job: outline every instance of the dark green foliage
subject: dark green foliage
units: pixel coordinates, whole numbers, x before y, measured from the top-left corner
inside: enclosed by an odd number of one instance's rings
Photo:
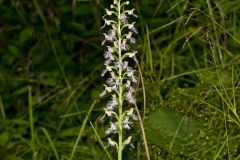
[[[47,0],[0,0],[0,123],[0,160],[48,160],[58,159],[65,160],[69,159],[80,130],[84,126],[80,141],[73,158],[77,160],[109,159],[101,146],[89,122],[92,122],[105,146],[107,138],[104,132],[108,124],[99,120],[103,113],[104,100],[98,101],[99,94],[103,88],[100,74],[102,70],[104,61],[103,56],[104,49],[101,45],[102,35],[100,30],[104,7],[109,5],[111,1],[95,0],[91,1],[59,0],[55,1]],[[146,116],[144,120],[151,159],[240,159],[240,137],[239,133],[240,125],[240,97],[239,93],[240,59],[240,23],[239,0],[149,0],[135,1],[131,1],[139,16],[137,23],[139,34],[137,45],[132,47],[139,51],[138,57],[144,78],[144,83],[146,90]],[[146,159],[139,126],[132,129],[134,149],[125,149],[124,154],[124,159]],[[137,90],[138,104],[141,116],[143,114],[142,83]],[[94,99],[98,102],[92,111],[85,126],[83,122]],[[114,149],[106,148],[113,157],[117,154]],[[33,116],[31,120],[29,111],[31,107]],[[31,130],[35,131],[33,136]]]

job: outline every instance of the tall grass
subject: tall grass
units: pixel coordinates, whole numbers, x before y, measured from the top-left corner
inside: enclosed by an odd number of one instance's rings
[[[70,158],[79,160],[106,159],[111,159],[116,153],[102,146],[106,146],[107,137],[104,133],[108,124],[100,121],[104,102],[98,100],[98,96],[102,89],[101,85],[104,81],[99,75],[102,70],[102,55],[104,51],[100,45],[102,39],[100,31],[101,23],[101,17],[104,13],[104,9],[111,2],[105,1],[70,1],[65,0],[51,1],[13,1],[1,0],[0,5],[0,46],[0,159],[12,160],[35,159],[42,160],[59,159],[66,160]],[[240,159],[239,143],[240,139],[239,130],[240,125],[239,114],[240,97],[239,92],[239,65],[240,61],[239,50],[240,39],[239,20],[239,0],[218,0],[214,1],[206,0],[173,0],[131,1],[139,16],[138,29],[138,44],[131,46],[139,52],[139,69],[138,74],[143,80],[138,86],[136,94],[138,100],[137,107],[143,123],[137,123],[132,131],[136,148],[124,150],[123,159],[168,159]],[[92,106],[93,101],[97,101],[96,105]]]

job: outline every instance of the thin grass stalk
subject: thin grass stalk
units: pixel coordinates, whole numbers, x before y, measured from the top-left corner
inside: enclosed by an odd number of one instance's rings
[[[35,140],[35,136],[34,132],[35,132],[34,126],[33,111],[32,96],[32,88],[30,85],[28,88],[28,102],[29,118],[30,131],[31,139],[31,143],[32,153],[33,151],[32,155],[32,159],[35,160],[36,160],[36,151]]]
[[[92,123],[91,121],[90,124],[95,134],[96,135],[99,142],[102,148],[103,148],[107,155],[110,160],[113,160],[111,156],[104,145],[102,141],[95,128]]]
[[[2,101],[2,97],[0,93],[0,107],[2,119],[5,119],[6,117],[6,116],[3,103]]]
[[[85,118],[81,127],[76,141],[71,154],[70,160],[72,160],[74,156],[76,150],[80,140],[81,140],[82,134],[84,130],[88,119],[96,103],[96,101],[94,101],[90,107]]]
[[[53,151],[54,155],[56,159],[56,160],[60,160],[59,155],[56,148],[54,143],[51,137],[48,132],[45,128],[41,127],[40,129],[41,129],[48,141]]]

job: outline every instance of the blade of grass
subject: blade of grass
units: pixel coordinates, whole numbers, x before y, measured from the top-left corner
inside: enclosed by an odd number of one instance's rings
[[[185,17],[186,16],[181,16],[183,17],[180,17],[162,26],[152,30],[149,32],[150,35],[155,34],[162,30],[163,29],[168,27],[180,21],[181,23],[181,19],[182,21]]]
[[[77,100],[83,95],[90,85],[94,82],[97,77],[95,77],[93,76],[95,72],[97,72],[99,67],[96,67],[96,69],[94,69],[91,73],[78,83],[79,84],[71,89],[73,90],[72,92],[68,98],[66,100],[66,106],[68,106],[68,108],[65,115],[69,114],[69,113],[73,108],[76,104]],[[63,125],[66,121],[66,117],[64,115],[60,123],[58,128],[57,132],[58,134],[61,129]]]
[[[240,158],[240,153],[237,158],[234,160],[239,160]]]
[[[29,118],[30,131],[31,139],[31,146],[33,154],[32,155],[32,159],[35,160],[36,160],[36,148],[35,143],[34,124],[33,113],[32,98],[32,88],[30,85],[28,88],[28,102]]]
[[[44,24],[45,29],[47,33],[49,42],[53,52],[55,58],[59,67],[60,71],[62,74],[64,78],[65,82],[69,89],[71,88],[71,83],[70,85],[69,81],[66,76],[64,69],[57,53],[56,48],[53,42],[51,34],[46,21],[43,13],[41,9],[36,0],[33,0],[33,2],[38,13]]]
[[[184,118],[186,118],[186,116],[183,116],[180,121],[174,135],[170,144],[169,149],[168,148],[169,153],[171,153],[174,142],[178,134],[183,122],[184,122]]]
[[[3,104],[2,99],[1,93],[0,95],[0,107],[2,118],[3,119],[7,118],[6,117],[6,116]]]
[[[103,143],[97,132],[92,123],[91,121],[90,124],[92,128],[93,129],[95,134],[97,137],[99,143],[106,153],[109,159],[112,160],[112,158],[109,153],[106,149],[106,148]]]
[[[213,22],[217,25],[215,26],[217,26],[230,36],[234,41],[235,39],[235,43],[236,41],[239,45],[240,44],[240,40],[232,34],[221,25],[216,21],[208,15],[208,14],[201,10],[197,9],[197,11],[201,12],[203,14],[207,17]]]
[[[148,149],[149,151],[148,146],[146,136],[144,128],[143,122],[138,109],[137,105],[135,103],[135,110],[136,110],[140,125],[143,138],[145,148],[147,160],[150,160],[150,155]]]
[[[219,149],[217,153],[215,154],[213,159],[216,160],[220,155],[224,147],[228,140],[228,138],[226,138],[226,139],[222,145]]]
[[[209,0],[206,1],[209,11],[209,17],[215,21],[215,18],[213,12],[214,12],[210,2]],[[213,27],[215,39],[217,46],[220,46],[220,44],[218,36],[219,34],[217,32],[217,28],[215,23],[214,22]],[[217,47],[217,48],[219,55],[220,63],[223,64],[222,52],[221,51],[220,47]],[[218,61],[218,57],[217,60],[218,64],[219,63]]]
[[[92,110],[94,107],[96,103],[96,100],[94,100],[94,101],[90,107],[86,116],[84,120],[80,130],[76,141],[71,154],[70,160],[72,160],[78,144],[79,144],[80,139],[81,141],[82,134],[85,128],[86,124],[87,121],[92,111]]]
[[[240,127],[240,123],[234,119],[231,115],[227,114],[223,111],[222,111],[215,106],[209,103],[202,100],[201,102],[216,110],[220,113],[226,116],[230,119],[237,125]]]
[[[156,16],[159,11],[161,6],[164,1],[159,1],[159,3],[156,8],[153,14],[153,17],[157,17]]]
[[[147,42],[147,64],[149,64],[149,66],[152,72],[153,72],[153,63],[152,54],[151,50],[152,52],[150,39],[149,30],[147,26],[146,25],[146,30],[147,36],[146,34]]]
[[[143,90],[143,99],[144,107],[143,120],[141,117],[137,106],[135,103],[135,108],[137,113],[140,124],[141,129],[144,143],[146,154],[148,160],[150,160],[150,155],[148,149],[149,151],[148,147],[145,133],[144,128],[144,124],[143,124],[146,112],[146,94],[144,82],[142,72],[139,64],[138,61],[136,63],[139,71],[141,82]]]
[[[48,132],[45,128],[41,127],[40,130],[42,130],[50,145],[53,151],[54,155],[57,160],[60,160],[59,155],[53,141],[52,140],[52,139]]]
[[[224,86],[222,86],[224,92],[225,92],[227,99],[225,99],[223,95],[215,85],[213,84],[214,87],[221,98],[232,112],[239,122],[240,122],[240,119],[237,112],[236,106],[233,106],[233,105],[229,97],[229,95],[228,95]],[[228,102],[227,100],[228,98]]]
[[[142,73],[139,63],[138,62],[136,63],[139,71],[140,77],[141,82],[143,91],[143,101],[144,105],[143,103],[144,110],[143,115],[143,120],[144,122],[146,111],[146,94],[144,82]]]

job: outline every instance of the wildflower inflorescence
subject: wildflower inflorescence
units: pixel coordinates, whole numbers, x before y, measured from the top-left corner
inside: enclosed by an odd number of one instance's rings
[[[106,9],[106,14],[103,16],[104,24],[101,29],[108,29],[107,33],[103,33],[105,38],[101,44],[107,47],[103,57],[107,60],[104,62],[105,68],[101,75],[109,74],[110,77],[107,80],[106,84],[104,84],[105,90],[100,94],[100,98],[109,92],[111,95],[111,99],[109,100],[104,108],[105,113],[102,118],[109,117],[116,117],[111,119],[117,120],[114,122],[110,122],[110,127],[104,132],[108,135],[113,134],[118,134],[118,142],[116,142],[109,137],[108,140],[108,146],[116,147],[118,151],[118,160],[120,160],[122,156],[122,151],[127,144],[131,145],[133,147],[131,143],[132,135],[124,139],[123,134],[123,130],[130,130],[132,126],[132,120],[137,120],[137,117],[134,113],[134,107],[127,110],[123,110],[123,105],[125,101],[130,103],[134,105],[136,103],[135,94],[135,89],[133,88],[133,84],[138,82],[135,76],[135,70],[129,66],[129,59],[134,59],[132,60],[137,61],[136,57],[137,51],[131,51],[130,44],[136,43],[136,39],[134,38],[134,34],[138,33],[135,26],[135,22],[131,22],[131,18],[138,16],[134,13],[134,9],[128,10],[124,9],[129,5],[129,1],[123,0],[114,0],[113,4],[109,7],[112,9]]]

